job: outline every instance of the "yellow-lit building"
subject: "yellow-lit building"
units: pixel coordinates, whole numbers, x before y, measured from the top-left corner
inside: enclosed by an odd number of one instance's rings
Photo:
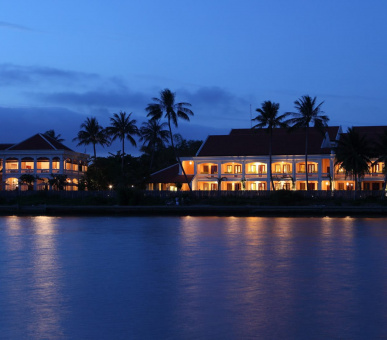
[[[27,185],[20,183],[20,177],[25,174],[33,175],[37,179],[34,184],[34,190],[42,190],[49,189],[48,180],[52,178],[52,175],[66,175],[67,179],[66,190],[77,190],[79,181],[87,170],[89,155],[76,152],[59,142],[43,134],[37,134],[17,144],[0,144],[0,190],[28,190]]]
[[[228,191],[247,190],[272,190],[269,172],[269,153],[270,137],[265,129],[234,129],[227,135],[209,135],[193,158],[182,158],[182,164],[188,177],[189,182],[193,190],[209,191],[214,190]],[[341,126],[327,127],[324,134],[314,128],[310,128],[308,134],[308,161],[305,165],[305,130],[294,130],[290,132],[286,129],[280,128],[274,129],[272,143],[272,162],[271,166],[274,185],[276,190],[306,190],[306,171],[308,175],[309,190],[353,190],[355,186],[353,179],[345,176],[344,170],[335,165],[335,159],[334,148],[342,132]],[[181,168],[178,164],[151,175],[148,185],[148,190],[176,190],[180,187],[184,190],[189,190]],[[381,190],[384,182],[383,163],[370,165],[370,173],[361,179],[362,190]],[[374,137],[382,133],[387,127],[355,127],[359,133]]]

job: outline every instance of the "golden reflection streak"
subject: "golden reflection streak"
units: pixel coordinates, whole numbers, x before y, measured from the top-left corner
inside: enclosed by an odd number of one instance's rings
[[[33,316],[35,319],[29,326],[30,331],[38,338],[47,338],[51,336],[63,336],[63,331],[61,328],[61,323],[58,305],[62,298],[59,288],[60,284],[59,279],[59,268],[56,239],[53,235],[56,233],[55,221],[58,218],[46,216],[39,216],[32,219],[32,225],[35,236],[34,239],[35,242],[33,264],[33,294],[28,302],[31,304],[30,308],[34,311]]]

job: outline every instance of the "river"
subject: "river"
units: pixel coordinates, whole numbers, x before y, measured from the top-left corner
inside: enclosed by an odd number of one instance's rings
[[[298,339],[364,339],[387,338],[387,218],[273,218],[239,217],[19,217],[0,217],[0,339]]]

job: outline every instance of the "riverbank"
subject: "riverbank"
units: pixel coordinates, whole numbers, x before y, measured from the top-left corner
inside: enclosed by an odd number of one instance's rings
[[[0,215],[5,216],[11,216],[15,215],[26,216],[38,216],[42,215],[53,216],[88,216],[92,215],[99,216],[197,216],[300,216],[359,216],[370,217],[387,216],[387,206],[326,206],[322,205],[310,206],[251,206],[247,205],[241,206],[220,206],[202,205],[180,206],[75,206],[53,205],[38,205],[34,206],[12,205],[0,206]]]

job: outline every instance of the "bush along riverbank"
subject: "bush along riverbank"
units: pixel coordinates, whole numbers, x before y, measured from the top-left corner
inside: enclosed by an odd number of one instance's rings
[[[296,215],[303,211],[307,214],[317,213],[322,215],[326,211],[343,213],[360,211],[364,213],[371,212],[384,214],[384,210],[387,206],[387,200],[381,196],[381,192],[360,192],[292,191],[256,192],[243,191],[223,192],[210,191],[178,192],[150,192],[132,188],[113,191],[50,191],[0,192],[0,206],[2,214],[19,213],[23,212],[30,213],[50,213],[55,207],[55,211],[98,214],[103,213],[133,214],[134,213],[147,214],[157,211],[157,214],[228,214],[228,210],[233,214],[243,214],[250,215],[256,212],[265,212],[269,214],[280,213],[290,214],[293,210]]]

